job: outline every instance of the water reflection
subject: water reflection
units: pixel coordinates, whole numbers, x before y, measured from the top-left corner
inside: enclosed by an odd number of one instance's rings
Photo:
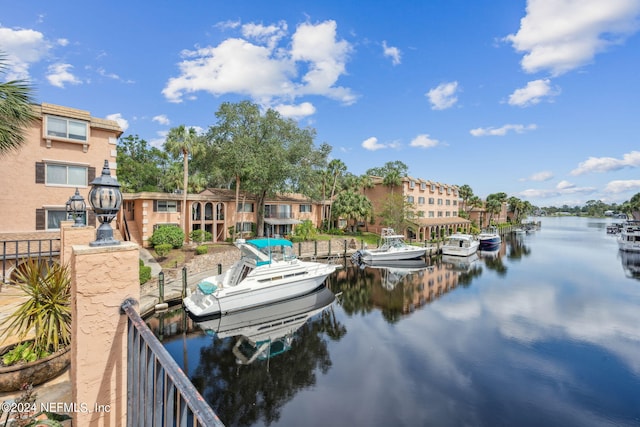
[[[626,276],[633,279],[640,280],[640,253],[637,252],[619,251],[622,266]]]
[[[335,296],[332,291],[325,287],[321,290],[299,298],[255,309],[242,311],[194,324],[210,336],[215,336],[220,339],[233,337],[236,342],[231,352],[236,356],[236,363],[244,365],[252,363],[257,360],[266,360],[283,353],[291,349],[295,333],[311,318],[327,309],[335,301]]]

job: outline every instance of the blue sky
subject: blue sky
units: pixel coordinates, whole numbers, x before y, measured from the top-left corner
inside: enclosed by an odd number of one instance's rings
[[[115,1],[90,4],[78,1],[50,2],[0,0],[0,49],[8,54],[11,68],[4,78],[28,78],[36,88],[36,100],[88,110],[93,116],[117,119],[127,135],[134,134],[160,147],[169,128],[183,124],[204,130],[214,123],[219,104],[249,99],[317,130],[316,144],[325,142],[333,146],[332,158],[340,158],[354,175],[396,159],[406,163],[412,176],[457,185],[467,184],[481,197],[501,191],[540,206],[580,205],[589,200],[621,203],[640,191],[640,0],[543,0],[319,1],[315,2],[253,1]]]

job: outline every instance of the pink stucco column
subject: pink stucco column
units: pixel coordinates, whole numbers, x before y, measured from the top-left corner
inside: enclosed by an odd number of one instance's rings
[[[73,245],[70,258],[72,303],[72,332],[71,367],[72,399],[78,410],[73,413],[74,425],[85,426],[126,426],[127,390],[127,317],[120,314],[120,306],[125,299],[130,298],[140,301],[139,268],[139,247],[136,243],[122,242],[119,246],[91,247],[87,245]]]

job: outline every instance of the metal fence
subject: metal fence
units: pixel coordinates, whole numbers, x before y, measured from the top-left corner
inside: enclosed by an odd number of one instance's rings
[[[152,426],[185,426],[225,426],[203,398],[161,343],[157,339],[133,307],[136,302],[128,298],[121,306],[122,312],[128,316],[127,396],[127,426],[133,427]]]
[[[7,240],[0,242],[1,248],[0,258],[2,266],[2,282],[9,282],[9,271],[22,260],[29,258],[47,259],[49,263],[54,259],[58,257],[60,253],[60,238],[49,238],[47,239],[13,240]]]

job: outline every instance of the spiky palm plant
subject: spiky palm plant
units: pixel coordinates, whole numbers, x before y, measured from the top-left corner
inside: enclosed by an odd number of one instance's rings
[[[27,81],[23,80],[13,80],[6,82],[0,82],[0,156],[9,152],[14,151],[24,144],[25,140],[25,128],[37,117],[32,108],[33,99],[32,97],[33,89]],[[8,60],[6,54],[0,52],[0,76],[8,71]]]
[[[16,336],[22,341],[26,339],[31,331],[35,332],[33,342],[21,350],[22,356],[11,358],[20,360],[38,358],[44,355],[55,352],[69,345],[71,341],[71,311],[70,276],[68,267],[55,263],[49,263],[31,257],[17,269],[15,279],[11,280],[28,298],[2,323],[6,328],[3,334],[5,338],[11,336]]]

